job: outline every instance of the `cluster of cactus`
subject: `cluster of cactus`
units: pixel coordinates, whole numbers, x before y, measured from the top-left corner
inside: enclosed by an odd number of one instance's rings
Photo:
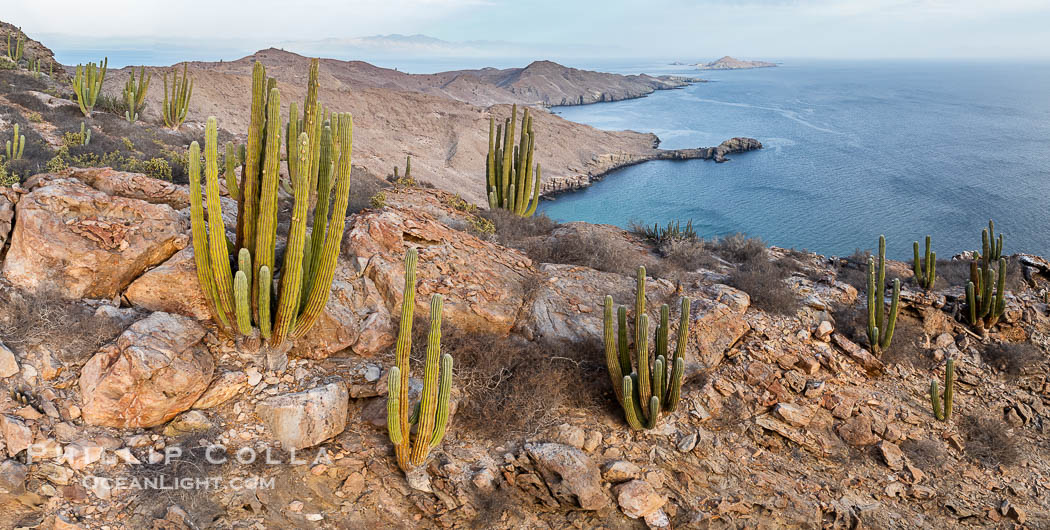
[[[72,88],[76,96],[81,111],[85,117],[90,117],[102,87],[108,64],[108,56],[98,65],[91,63],[87,65],[77,65],[72,84]]]
[[[867,297],[868,317],[867,329],[870,348],[878,354],[890,347],[899,310],[900,284],[899,279],[894,279],[891,305],[888,315],[885,308],[885,254],[886,244],[885,237],[880,235],[878,246],[878,261],[877,268],[874,258],[869,256]]]
[[[1004,237],[1001,233],[996,237],[994,230],[994,223],[990,219],[988,228],[982,231],[982,251],[977,258],[981,261],[981,266],[975,261],[971,262],[970,280],[966,286],[967,315],[970,325],[983,334],[997,323],[1005,310],[1005,285],[1007,260],[1003,256],[1003,247]],[[998,261],[997,271],[992,265]]]
[[[13,128],[13,140],[6,140],[5,148],[6,160],[11,161],[21,159],[23,154],[25,142],[25,136],[20,133],[19,125],[16,123]]]
[[[39,78],[41,74],[41,67],[40,69],[41,60],[38,58],[34,59],[30,59],[28,63],[28,70],[35,78]]]
[[[676,348],[669,357],[668,348],[669,336],[669,308],[666,304],[661,307],[659,324],[656,329],[655,358],[651,366],[648,335],[648,317],[645,307],[645,267],[638,268],[634,324],[634,346],[637,370],[632,367],[626,307],[620,305],[614,322],[614,303],[611,296],[606,296],[604,310],[604,335],[606,364],[617,399],[624,411],[627,422],[632,429],[638,430],[655,428],[661,412],[672,412],[677,409],[685,366],[684,357],[687,343],[690,306],[689,298],[682,298]]]
[[[328,123],[321,124],[317,158],[310,155],[311,135],[305,131],[298,134],[293,154],[298,170],[293,181],[294,201],[283,265],[279,272],[275,267],[275,255],[278,206],[277,197],[283,126],[280,113],[280,94],[274,79],[267,78],[263,64],[256,63],[253,71],[251,115],[247,142],[238,191],[238,213],[235,245],[238,270],[233,274],[220,202],[217,124],[213,117],[207,120],[205,143],[205,164],[207,215],[206,223],[200,180],[200,147],[195,141],[188,151],[193,241],[199,282],[221,327],[245,335],[254,334],[253,323],[270,346],[276,348],[287,338],[300,338],[315,324],[328,300],[343,233],[350,186],[353,117],[348,114],[334,114]],[[306,236],[309,201],[317,193],[310,241]],[[235,180],[230,163],[232,146],[227,145],[227,184]],[[312,184],[310,177],[312,163],[318,164],[318,180]],[[328,207],[333,190],[335,194],[330,221]],[[280,286],[275,292],[273,280],[280,276]],[[340,153],[334,163],[332,152]]]
[[[930,390],[930,396],[934,417],[939,421],[949,421],[952,413],[954,394],[954,383],[955,379],[954,370],[954,363],[953,359],[948,359],[946,365],[943,401],[944,405],[942,410],[940,394],[937,382],[936,380],[931,381]]]
[[[924,258],[921,262],[919,251],[919,241],[913,242],[914,258],[913,265],[915,278],[918,285],[927,291],[931,291],[934,287],[936,276],[936,253],[931,250],[931,236],[927,235],[925,239],[925,249]]]
[[[24,38],[20,33],[17,37],[16,43],[12,46],[11,34],[7,33],[7,57],[16,63],[16,64],[21,61],[24,51]]]
[[[540,198],[541,167],[537,162],[533,174],[534,137],[532,119],[529,109],[525,109],[522,121],[518,144],[515,145],[514,130],[517,124],[517,106],[513,105],[511,117],[507,118],[502,126],[495,124],[494,118],[490,117],[488,154],[486,164],[486,190],[490,208],[501,208],[509,210],[522,217],[528,217],[534,214]]]
[[[683,229],[679,221],[669,221],[666,227],[661,227],[657,222],[652,226],[636,226],[635,231],[639,233],[657,245],[672,241],[685,240],[695,240],[699,237],[693,226],[693,221],[689,220]]]
[[[176,69],[171,70],[171,87],[169,93],[169,83],[168,74],[164,74],[164,97],[162,109],[163,118],[167,127],[177,130],[186,119],[189,102],[192,95],[193,80],[188,77],[187,66],[184,62],[183,74],[180,80]]]
[[[127,109],[125,112],[125,118],[130,123],[134,123],[138,118],[138,112],[142,109],[152,74],[146,75],[145,67],[140,67],[138,81],[135,80],[135,71],[133,66],[124,88],[123,93]]]
[[[432,295],[430,307],[430,327],[427,344],[423,386],[420,402],[412,408],[409,397],[409,361],[412,345],[412,329],[415,300],[415,276],[418,257],[416,249],[411,248],[406,252],[405,267],[405,283],[399,332],[396,345],[396,364],[388,373],[387,420],[388,436],[394,445],[398,466],[406,472],[424,463],[430,451],[440,443],[446,430],[449,413],[453,359],[449,354],[441,354],[441,326],[443,298],[439,295]],[[414,425],[416,436],[414,443],[409,438]]]
[[[408,181],[411,181],[411,157],[407,155],[406,160],[405,171],[403,176],[399,174],[399,166],[394,166],[393,175],[396,182],[400,183]]]

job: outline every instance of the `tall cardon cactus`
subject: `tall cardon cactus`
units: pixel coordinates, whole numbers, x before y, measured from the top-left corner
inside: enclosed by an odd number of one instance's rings
[[[936,253],[931,251],[931,236],[927,235],[925,239],[925,249],[924,260],[920,260],[919,247],[919,241],[913,243],[914,256],[913,263],[914,273],[916,281],[920,287],[927,291],[932,291],[935,283],[936,275]]]
[[[390,440],[394,445],[399,467],[406,472],[425,463],[430,450],[440,443],[446,431],[449,413],[453,359],[449,354],[440,354],[442,308],[443,300],[440,295],[432,295],[430,307],[430,328],[426,353],[423,388],[420,402],[413,408],[410,403],[409,392],[409,360],[412,344],[412,329],[415,300],[415,279],[418,256],[416,249],[411,248],[406,252],[405,265],[405,283],[400,325],[396,346],[396,365],[390,369],[388,376],[387,426]],[[415,442],[410,441],[411,429],[415,426]]]
[[[888,315],[886,311],[884,298],[885,292],[885,254],[886,244],[885,237],[880,235],[878,249],[878,264],[877,269],[873,258],[869,258],[868,271],[867,305],[868,309],[868,322],[867,326],[869,345],[876,354],[888,349],[891,343],[899,310],[900,280],[894,278],[891,305]]]
[[[123,92],[126,106],[125,117],[129,123],[134,123],[138,118],[138,112],[142,109],[144,100],[153,74],[146,75],[145,66],[140,68],[137,84],[136,84],[134,66],[129,74],[129,78],[125,85]]]
[[[193,81],[188,75],[185,62],[181,81],[176,68],[171,71],[171,88],[169,93],[169,85],[168,74],[164,74],[164,97],[162,109],[163,118],[167,128],[178,129],[185,120],[187,115],[189,102],[192,95]]]
[[[952,413],[954,398],[954,384],[955,380],[954,363],[954,359],[948,359],[946,363],[946,367],[944,389],[944,405],[942,410],[940,394],[936,380],[931,381],[930,390],[931,403],[935,419],[942,421],[950,421]]]
[[[655,350],[652,359],[649,349],[648,316],[645,309],[645,267],[638,267],[634,319],[634,347],[637,369],[632,365],[626,307],[620,305],[614,322],[614,304],[612,296],[606,296],[604,308],[604,335],[606,364],[614,390],[630,427],[637,430],[654,428],[662,412],[672,412],[677,409],[684,372],[691,300],[682,298],[676,347],[669,355],[668,349],[669,335],[669,308],[666,304],[661,307],[659,323],[656,330]]]
[[[242,176],[237,193],[238,211],[235,242],[237,271],[230,269],[232,260],[222,216],[219,187],[217,125],[214,117],[208,119],[205,138],[205,167],[207,220],[200,182],[200,148],[196,142],[191,144],[188,158],[194,250],[199,281],[222,328],[244,334],[253,333],[253,323],[272,347],[280,346],[285,339],[302,337],[315,324],[328,300],[343,233],[350,186],[353,117],[348,114],[333,115],[336,127],[326,124],[321,128],[319,149],[327,158],[334,149],[341,154],[334,165],[329,157],[320,165],[316,190],[310,189],[310,134],[299,133],[294,157],[301,170],[293,181],[294,199],[283,265],[278,267],[275,254],[278,207],[277,195],[281,149],[280,94],[260,63],[253,70],[251,115]],[[314,192],[326,207],[315,208],[311,238],[306,237],[309,198]],[[335,195],[330,218],[327,206],[334,191]],[[231,170],[229,163],[231,148],[227,147],[227,173]],[[275,290],[273,281],[279,277],[280,284]]]
[[[89,62],[86,66],[78,64],[72,82],[72,88],[77,98],[77,102],[82,113],[86,117],[90,117],[102,87],[108,64],[108,56],[98,65]]]
[[[1007,269],[1007,262],[1006,258],[999,257],[998,270],[992,268],[989,264],[979,268],[976,262],[971,262],[971,280],[966,286],[967,315],[970,325],[983,335],[991,328],[995,326],[1005,310],[1005,284]]]
[[[503,125],[496,125],[494,118],[490,117],[489,144],[486,166],[486,191],[490,208],[501,208],[509,210],[522,217],[528,217],[534,214],[540,198],[541,167],[537,162],[533,173],[533,162],[535,138],[530,111],[526,107],[522,120],[518,143],[515,145],[515,130],[517,119],[517,106],[513,105],[510,117],[506,119]]]
[[[16,43],[12,46],[11,35],[9,32],[7,38],[7,54],[9,58],[17,64],[22,59],[24,51],[24,38],[20,33],[17,37]]]

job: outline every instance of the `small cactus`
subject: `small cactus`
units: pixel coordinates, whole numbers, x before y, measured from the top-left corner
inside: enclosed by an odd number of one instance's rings
[[[443,298],[439,295],[432,295],[430,309],[430,328],[426,353],[423,388],[420,402],[413,408],[410,403],[408,393],[410,381],[409,363],[415,296],[415,281],[418,256],[416,249],[411,248],[406,252],[405,267],[405,283],[400,325],[396,346],[396,365],[390,369],[388,376],[387,426],[390,440],[395,446],[395,451],[399,467],[406,472],[425,463],[430,450],[440,443],[446,431],[449,412],[453,358],[448,354],[441,354],[440,349]],[[410,438],[413,424],[416,428],[416,437],[414,445]]]
[[[661,307],[655,342],[655,358],[651,369],[648,334],[648,316],[645,311],[645,267],[638,268],[634,326],[634,345],[637,370],[632,366],[628,341],[627,310],[621,305],[614,320],[614,303],[611,296],[605,296],[604,317],[604,337],[607,367],[614,390],[630,427],[635,430],[650,429],[655,427],[662,412],[672,412],[677,409],[685,364],[684,358],[688,336],[689,313],[691,301],[687,298],[682,298],[676,347],[672,354],[668,354],[669,310],[667,304]]]
[[[102,87],[108,64],[108,57],[104,59],[100,64],[90,63],[86,65],[77,65],[74,77],[72,81],[72,88],[77,98],[77,102],[84,117],[90,117]]]
[[[913,264],[916,282],[926,291],[932,291],[935,283],[936,275],[936,253],[931,251],[931,238],[928,234],[925,239],[925,247],[924,260],[920,260],[919,247],[919,241],[913,242],[914,258]]]
[[[886,313],[884,297],[885,293],[885,252],[886,244],[885,237],[880,235],[878,250],[879,254],[877,268],[873,257],[869,258],[868,269],[868,282],[867,295],[868,317],[867,331],[870,346],[877,355],[890,347],[899,310],[900,284],[899,279],[894,279],[891,306],[888,314]]]
[[[948,359],[946,365],[944,388],[944,405],[942,410],[940,394],[936,380],[931,381],[930,390],[930,396],[934,417],[939,421],[950,421],[953,407],[955,374],[954,376],[954,359]]]
[[[123,93],[127,109],[125,112],[125,118],[130,123],[134,123],[138,118],[138,113],[143,107],[144,101],[152,75],[146,75],[145,67],[140,68],[138,81],[136,84],[134,67],[133,66],[124,88]]]
[[[85,146],[89,145],[91,137],[91,129],[86,126],[85,122],[81,122],[79,137],[81,144]]]
[[[178,129],[185,120],[193,88],[193,80],[188,76],[186,63],[185,62],[181,81],[175,68],[171,72],[171,88],[169,93],[168,73],[164,75],[164,103],[162,107],[163,118],[166,126],[172,129]]]
[[[12,46],[11,35],[9,32],[7,35],[7,54],[9,58],[17,64],[22,59],[24,51],[24,38],[20,33],[17,37],[16,44]]]
[[[13,128],[13,136],[12,140],[7,140],[5,146],[6,160],[10,161],[22,159],[25,143],[25,136],[20,133],[19,125],[16,123]]]

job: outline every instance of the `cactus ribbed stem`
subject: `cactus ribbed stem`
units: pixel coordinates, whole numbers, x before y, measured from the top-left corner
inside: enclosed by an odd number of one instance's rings
[[[404,438],[401,427],[400,415],[401,405],[400,397],[401,395],[401,375],[398,367],[394,366],[389,370],[388,377],[387,423],[389,438],[395,446],[400,446],[403,442]]]
[[[307,211],[309,202],[308,175],[301,171],[294,182],[294,204],[283,268],[273,342],[276,346],[281,344],[290,330],[298,314],[303,272],[303,248],[305,241]],[[307,163],[309,155],[309,139],[306,133],[299,135],[297,155],[301,166]]]
[[[225,167],[224,180],[230,197],[235,201],[239,201],[240,191],[235,171],[237,163],[236,150],[235,145],[231,142],[226,142],[224,158]]]
[[[207,120],[205,136],[205,176],[208,211],[208,230],[209,253],[220,310],[230,321],[235,314],[232,286],[233,281],[230,265],[226,236],[219,195],[217,151],[217,122],[213,116]]]
[[[405,261],[405,279],[399,331],[396,344],[395,363],[399,371],[400,379],[398,400],[401,404],[398,413],[400,428],[401,432],[406,435],[410,432],[408,413],[409,403],[408,395],[409,377],[409,356],[411,352],[412,336],[412,328],[415,300],[416,267],[418,259],[417,249],[411,248],[406,252]],[[394,448],[399,466],[403,469],[409,469],[411,450],[408,436]]]
[[[423,389],[421,394],[420,419],[418,426],[418,434],[413,448],[411,461],[413,465],[417,466],[423,463],[429,451],[436,418],[440,363],[441,318],[443,299],[440,295],[434,295],[431,300],[430,321],[430,329],[426,354]]]
[[[211,266],[209,245],[200,180],[200,150],[198,142],[191,142],[188,154],[188,172],[190,185],[191,203],[191,218],[192,240],[197,275],[199,284],[213,312],[219,319],[223,327],[229,327],[230,324],[224,313],[219,310],[219,301]]]
[[[255,246],[256,222],[258,214],[258,205],[260,190],[264,126],[266,119],[266,94],[264,90],[267,83],[265,69],[261,63],[256,62],[253,68],[252,99],[247,143],[245,147],[245,164],[242,176],[242,185],[244,209],[244,215],[238,218],[238,245],[254,252]]]
[[[241,270],[236,273],[234,281],[234,287],[236,318],[238,329],[242,335],[247,335],[251,333],[250,301],[249,292],[249,282],[245,271]]]
[[[262,176],[258,206],[255,247],[252,260],[257,269],[265,266],[274,271],[274,259],[276,228],[277,191],[279,175],[278,168],[280,157],[280,127],[267,126],[265,148],[263,159],[265,163]],[[267,124],[280,124],[280,96],[277,89],[272,89],[269,95],[267,109]],[[261,306],[259,319],[264,320]]]
[[[869,345],[877,355],[890,347],[899,309],[900,284],[899,279],[895,279],[890,309],[887,315],[884,298],[886,269],[885,264],[885,254],[886,244],[884,235],[879,237],[879,246],[878,267],[876,268],[874,258],[869,258],[868,265],[868,280],[867,299],[868,321],[867,326]]]

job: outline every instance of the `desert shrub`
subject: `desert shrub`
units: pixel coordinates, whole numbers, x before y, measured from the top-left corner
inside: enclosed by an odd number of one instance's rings
[[[988,467],[993,467],[1001,465],[1010,465],[1018,461],[1021,455],[1020,445],[1017,437],[1011,434],[1009,425],[1000,419],[989,417],[965,416],[961,422],[961,429],[965,438],[965,452],[972,459]]]
[[[237,461],[233,451],[221,446],[211,447],[208,441],[216,439],[220,433],[216,428],[204,432],[182,436],[170,442],[167,446],[180,448],[181,452],[177,457],[173,454],[170,460],[125,467],[127,471],[122,478],[142,484],[147,484],[154,480],[159,484],[178,484],[182,481],[205,481],[212,477],[224,476]],[[140,514],[144,511],[151,517],[162,518],[168,507],[175,506],[181,507],[189,517],[189,522],[196,528],[212,527],[214,522],[226,512],[216,501],[215,490],[207,487],[175,488],[143,488],[137,499]],[[258,469],[264,459],[259,458],[249,468]],[[272,458],[286,461],[287,457],[275,454]],[[248,471],[244,465],[238,465],[238,472]]]
[[[21,293],[9,289],[0,292],[0,337],[3,343],[23,351],[42,346],[55,353],[57,358],[64,362],[76,364],[84,361],[100,347],[113,339],[123,331],[124,326],[119,319],[97,313],[94,308],[48,293],[37,294]]]
[[[910,460],[922,469],[930,470],[940,468],[942,464],[946,450],[945,444],[931,439],[924,439],[920,440],[908,439],[901,443],[900,447],[907,457]]]
[[[880,359],[887,365],[899,364],[904,365],[909,365],[917,369],[933,369],[937,363],[933,356],[933,352],[925,347],[926,338],[922,330],[922,323],[902,313],[898,317],[891,345],[886,349],[882,351]],[[867,345],[866,332],[866,309],[860,309],[864,312],[863,319],[865,336],[860,344]]]
[[[375,208],[372,203],[372,198],[378,194],[382,193],[385,201],[385,192],[381,191],[389,186],[384,180],[357,166],[352,166],[351,171],[351,183],[348,201],[347,215],[349,215],[370,208]]]
[[[737,263],[746,264],[757,260],[766,256],[766,245],[761,239],[747,236],[743,234],[737,233],[717,240],[712,243],[713,248],[723,257],[728,260]]]
[[[379,191],[372,195],[370,202],[370,206],[375,209],[382,208],[386,206],[386,195],[384,191]]]
[[[124,118],[125,113],[128,108],[125,100],[119,96],[110,96],[104,93],[100,93],[99,92],[94,110],[109,113]]]
[[[1005,343],[993,344],[981,350],[981,358],[987,364],[1012,379],[1019,377],[1043,359],[1042,351],[1035,345],[1029,342],[1023,343]]]
[[[443,327],[442,352],[451,354],[455,360],[455,385],[463,394],[451,427],[459,433],[468,432],[480,438],[499,440],[534,434],[563,420],[562,407],[593,408],[604,393],[612,394],[598,345],[584,344],[530,342],[515,336],[505,337],[454,328],[446,323]],[[413,326],[413,366],[423,366],[428,326],[420,318]]]
[[[752,306],[766,312],[792,316],[800,307],[798,296],[784,281],[790,274],[790,269],[779,261],[760,260],[750,259],[731,273],[727,280],[727,284],[742,290],[750,296]]]
[[[558,237],[534,240],[525,245],[525,250],[529,257],[542,263],[566,264],[583,266],[606,272],[611,272],[629,275],[634,275],[639,264],[636,251],[625,241],[616,234],[602,231],[585,233],[571,232]]]
[[[470,213],[475,213],[478,209],[476,205],[465,200],[458,194],[446,199],[446,204],[458,211],[462,211]]]
[[[700,239],[673,240],[661,245],[658,250],[663,258],[676,267],[684,271],[694,271],[701,268],[714,269],[719,265],[719,261],[707,243]]]
[[[8,187],[20,182],[20,180],[17,176],[12,174],[7,171],[6,162],[0,159],[0,186]]]
[[[489,237],[495,234],[496,229],[494,224],[486,218],[475,215],[470,215],[467,221],[470,226],[470,231],[478,237]]]
[[[534,238],[547,236],[559,225],[543,213],[538,213],[530,217],[521,217],[507,210],[500,208],[479,211],[478,215],[492,222],[495,227],[498,243],[524,251],[524,243]]]

